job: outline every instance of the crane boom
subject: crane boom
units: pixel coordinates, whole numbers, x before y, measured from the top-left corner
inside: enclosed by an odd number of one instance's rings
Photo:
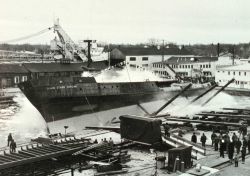
[[[54,24],[54,32],[56,32],[62,45],[63,53],[64,57],[73,61],[73,60],[77,60],[75,58],[75,56],[79,57],[82,61],[87,61],[88,59],[82,50],[81,50],[79,46],[74,43],[74,42],[63,29],[60,25],[59,23],[59,19],[57,19]]]

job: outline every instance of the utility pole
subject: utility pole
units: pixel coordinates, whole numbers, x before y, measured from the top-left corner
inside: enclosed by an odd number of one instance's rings
[[[165,46],[164,41],[163,39],[162,53],[162,62],[165,62],[164,61],[164,44]],[[163,64],[164,63],[162,63],[162,64]]]

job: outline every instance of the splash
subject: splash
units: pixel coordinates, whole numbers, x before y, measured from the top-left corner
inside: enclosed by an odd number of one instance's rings
[[[164,79],[155,74],[151,71],[145,70],[134,69],[127,67],[126,67],[121,70],[113,69],[108,69],[104,70],[99,74],[95,77],[97,82],[135,82],[152,81],[160,81],[164,80]]]
[[[31,140],[33,138],[35,138],[39,136],[45,136],[46,134],[46,124],[44,120],[38,111],[32,105],[28,100],[21,92],[16,92],[13,100],[17,103],[16,104],[11,106],[6,109],[1,111],[0,113],[1,119],[1,130],[0,137],[5,140],[0,141],[0,147],[2,147],[6,146],[6,142],[7,140],[8,133],[12,133],[12,135],[16,142],[20,144],[21,143],[27,142]],[[5,117],[7,118],[2,118]]]
[[[245,108],[249,107],[250,103],[250,97],[239,97],[230,95],[223,92],[219,94],[206,105],[204,106],[201,105],[210,97],[215,93],[213,92],[212,92],[207,95],[203,97],[203,98],[192,104],[190,104],[190,102],[194,97],[184,98],[186,97],[180,97],[167,108],[164,111],[164,113],[169,113],[174,116],[193,116],[198,113],[202,111],[221,111],[223,107],[224,108],[226,107],[241,108]]]

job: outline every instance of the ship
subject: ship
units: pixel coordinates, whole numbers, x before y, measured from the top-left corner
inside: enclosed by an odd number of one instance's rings
[[[19,87],[28,99],[36,108],[44,118],[46,122],[49,122],[72,117],[84,114],[102,111],[136,104],[140,103],[153,101],[167,96],[167,93],[160,88],[163,87],[170,86],[175,80],[157,81],[125,82],[97,82],[94,76],[89,76],[87,77],[81,76],[82,70],[81,64],[62,64],[58,63],[42,64],[29,64],[24,64],[24,67],[31,73],[31,78],[26,81],[19,84]]]

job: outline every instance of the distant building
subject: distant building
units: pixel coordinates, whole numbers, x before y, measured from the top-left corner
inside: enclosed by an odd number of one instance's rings
[[[29,75],[28,70],[25,69],[22,65],[18,64],[0,64],[0,88],[16,87],[18,83],[25,81],[29,78]]]
[[[167,48],[147,47],[120,47],[113,49],[110,54],[110,56],[111,60],[115,61],[120,62],[124,61],[127,66],[134,68],[144,69],[148,69],[153,62],[157,62],[164,61],[168,59],[173,56],[191,55],[190,52],[185,49],[180,49],[176,47],[174,48]]]
[[[238,56],[234,56],[234,55],[228,52],[224,52],[226,53],[220,53],[218,59],[217,65],[218,67],[223,66],[228,66],[238,64],[239,62],[240,61]]]
[[[214,77],[215,75],[216,68],[216,64],[218,60],[218,57],[188,56],[172,56],[174,57],[170,57],[168,60],[161,62],[156,62],[152,63],[152,69],[155,73],[160,75],[163,76],[169,76],[173,77],[174,76],[170,68],[175,72],[176,76],[185,77],[192,77],[192,78],[204,76],[202,77]]]
[[[217,70],[215,76],[215,81],[219,84],[217,85],[222,86],[224,85],[230,80],[233,78],[236,80],[227,87],[245,89],[250,89],[250,64],[241,64],[243,65],[238,65],[223,67],[217,68]]]

